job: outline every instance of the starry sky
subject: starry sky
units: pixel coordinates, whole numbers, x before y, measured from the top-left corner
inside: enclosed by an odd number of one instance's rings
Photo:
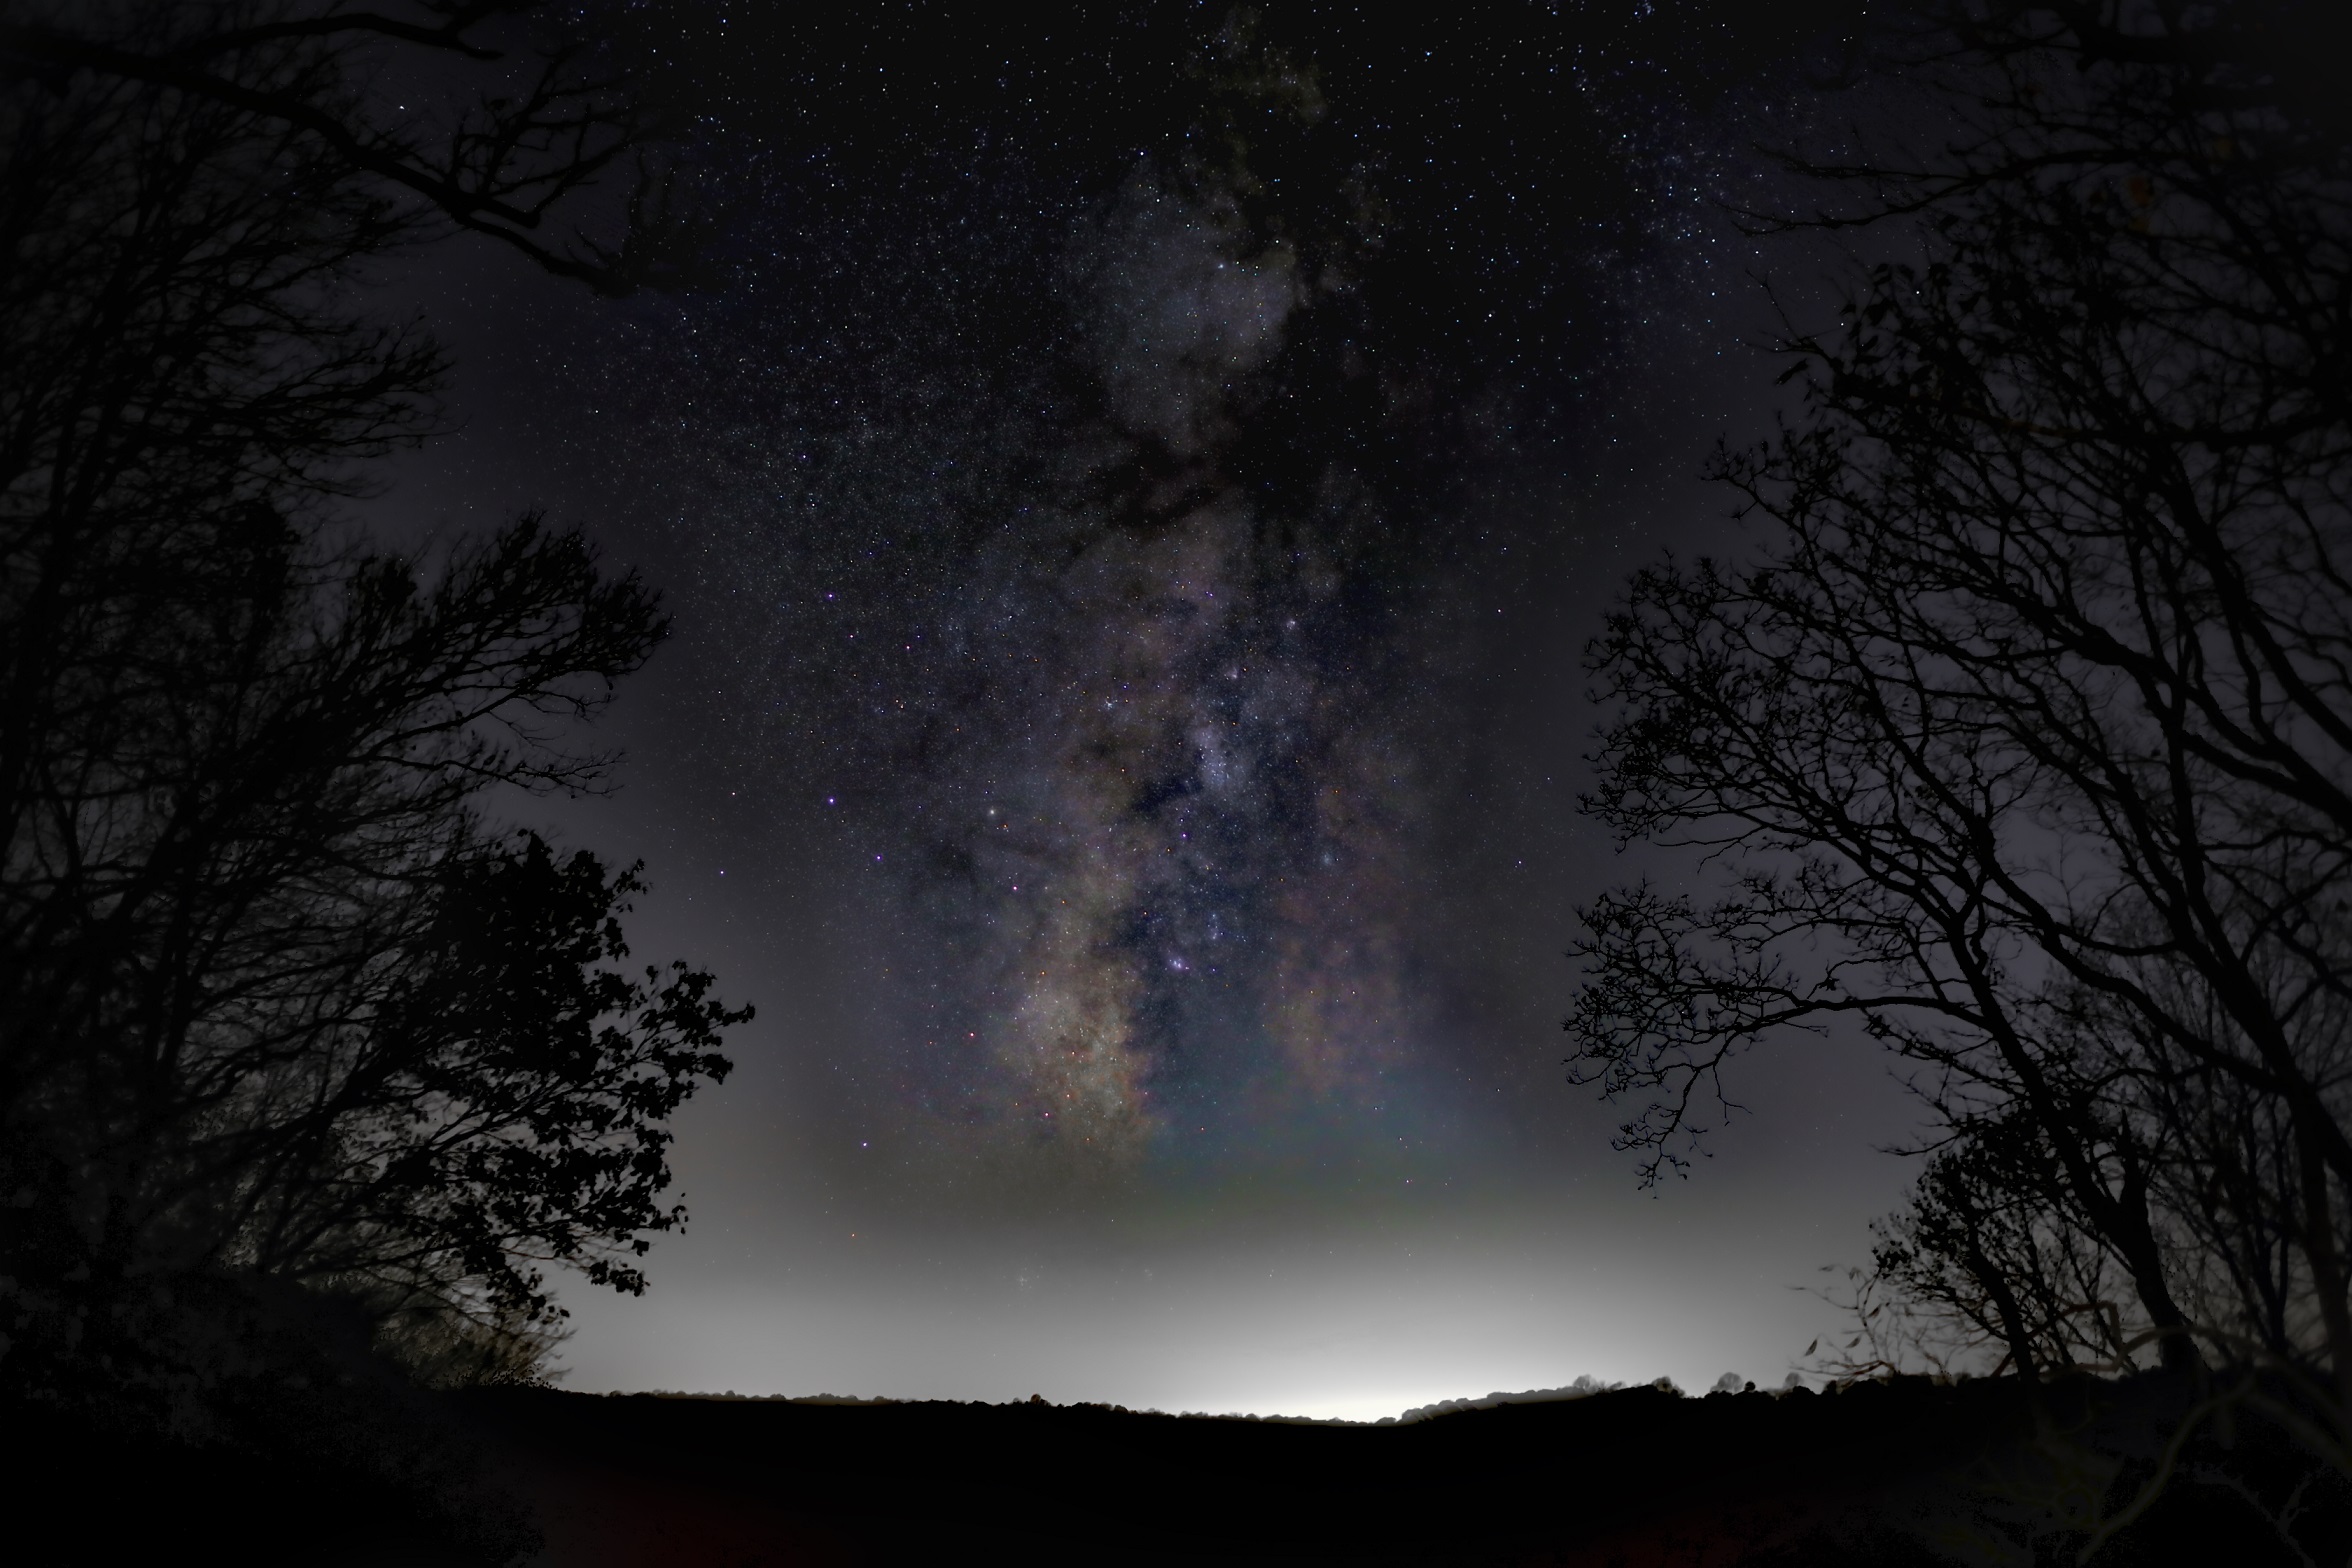
[[[1727,500],[1698,479],[1714,442],[1754,436],[1773,416],[1772,311],[1820,308],[1824,256],[1743,234],[1726,209],[1786,196],[1763,148],[1872,112],[1872,84],[1846,80],[1851,8],[1594,2],[1455,17],[1331,6],[635,7],[619,48],[699,126],[684,154],[724,199],[705,291],[611,302],[567,292],[484,247],[438,250],[392,285],[457,352],[453,434],[402,463],[376,509],[385,528],[447,533],[540,505],[664,588],[677,632],[607,725],[627,759],[609,796],[517,806],[521,819],[649,869],[635,949],[705,963],[760,1016],[733,1039],[737,1074],[682,1115],[675,1161],[693,1225],[658,1244],[642,1301],[571,1288],[570,1387],[1112,1401],[1142,1407],[1374,1417],[1435,1400],[1598,1378],[1780,1381],[1837,1313],[1812,1293],[1868,1254],[1867,1220],[1897,1197],[1909,1108],[1864,1048],[1838,1039],[1759,1055],[1693,1177],[1647,1194],[1609,1137],[1623,1113],[1564,1081],[1574,905],[1639,870],[1574,810],[1593,725],[1577,654],[1627,571],[1659,552],[1738,548]]]

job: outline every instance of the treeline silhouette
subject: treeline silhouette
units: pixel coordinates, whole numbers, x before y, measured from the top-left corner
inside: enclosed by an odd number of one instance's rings
[[[720,1033],[750,1013],[718,1002],[701,970],[629,967],[622,930],[638,873],[498,825],[492,794],[592,789],[609,763],[577,736],[665,633],[654,592],[536,516],[423,555],[377,545],[338,512],[382,456],[433,431],[445,357],[416,324],[377,320],[362,297],[373,265],[457,229],[494,236],[548,271],[612,293],[674,280],[691,228],[661,159],[661,127],[555,7],[435,0],[393,17],[329,6],[64,0],[10,6],[0,25],[0,1229],[0,1394],[13,1432],[79,1458],[110,1489],[202,1473],[223,1488],[195,1517],[291,1518],[301,1497],[401,1495],[463,1537],[458,1478],[411,1387],[532,1378],[561,1325],[541,1272],[552,1264],[634,1291],[648,1234],[671,1227],[666,1118],[701,1084],[725,1075]],[[625,167],[638,186],[608,239],[554,237],[567,197]],[[401,105],[377,89],[391,79],[427,84]],[[126,1528],[102,1510],[83,1529]]]

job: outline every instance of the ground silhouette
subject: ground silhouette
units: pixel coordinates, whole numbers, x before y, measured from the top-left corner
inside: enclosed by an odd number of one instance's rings
[[[108,1433],[20,1404],[0,1414],[18,1458],[6,1561],[31,1565],[206,1558],[347,1568],[702,1568],[1018,1560],[1026,1562],[1538,1563],[1580,1568],[1899,1568],[1905,1564],[2052,1565],[2090,1561],[2105,1568],[2344,1561],[2352,1552],[2352,1485],[2259,1418],[2259,1396],[2197,1421],[2157,1502],[2099,1544],[2091,1531],[2131,1508],[2187,1414],[2222,1385],[2151,1373],[2125,1381],[1860,1381],[1831,1391],[1687,1396],[1656,1386],[1471,1408],[1378,1425],[1158,1414],[1104,1406],[581,1394],[536,1387],[477,1388],[456,1394],[277,1389],[239,1437],[194,1443]]]
[[[468,1395],[463,1408],[546,1533],[543,1563],[565,1565],[879,1563],[978,1560],[1166,1562],[1502,1562],[1591,1566],[2073,1561],[2087,1537],[2059,1516],[2071,1487],[2127,1500],[2192,1397],[2189,1387],[2151,1376],[2125,1384],[2061,1383],[2032,1401],[2014,1381],[1858,1383],[1831,1393],[1681,1395],[1647,1386],[1575,1399],[1460,1411],[1399,1425],[1369,1426],[1161,1415],[1094,1405],[800,1402],[501,1390]],[[2242,1488],[2181,1483],[2097,1558],[2112,1564],[2292,1561],[2256,1501],[2297,1462],[2239,1429],[2234,1440]],[[2342,1499],[2325,1484],[2305,1488],[2304,1534],[2344,1546]]]

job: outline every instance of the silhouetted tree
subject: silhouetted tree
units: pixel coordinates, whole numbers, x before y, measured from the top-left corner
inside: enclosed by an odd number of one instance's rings
[[[718,1033],[737,1019],[686,966],[629,973],[619,924],[637,877],[496,828],[481,804],[489,791],[593,788],[608,760],[567,741],[664,634],[654,594],[534,517],[426,560],[382,552],[337,521],[333,502],[363,486],[366,461],[430,430],[442,357],[415,326],[374,322],[356,295],[367,263],[452,225],[491,234],[547,269],[612,292],[677,274],[651,173],[620,241],[557,243],[541,233],[553,205],[643,146],[653,126],[615,78],[579,71],[580,50],[527,31],[560,21],[527,3],[420,4],[411,20],[327,5],[12,7],[0,38],[0,522],[0,1345],[0,1380],[20,1392],[183,1387],[189,1315],[205,1300],[279,1300],[286,1289],[348,1301],[385,1341],[439,1367],[514,1365],[554,1320],[539,1268],[557,1262],[632,1291],[647,1232],[669,1227],[666,1118],[699,1083],[725,1074]],[[503,27],[534,84],[434,127],[378,90],[388,76],[498,58],[484,38]]]
[[[1586,910],[1588,978],[1570,1022],[1579,1076],[1653,1100],[1623,1137],[1671,1164],[1731,1053],[1764,1034],[1851,1019],[1910,1063],[1945,1144],[1881,1263],[1952,1308],[2020,1367],[2117,1356],[2145,1324],[2177,1367],[2207,1348],[2328,1367],[2352,1406],[2352,1322],[2344,1263],[2352,1150],[2345,1007],[2352,970],[2352,559],[2352,175],[2340,126],[2298,90],[2319,18],[2283,4],[2182,8],[2120,4],[1954,8],[1942,55],[1915,65],[1958,127],[1939,159],[1811,166],[1863,199],[1816,222],[1917,218],[1921,258],[1869,268],[1834,333],[1795,340],[1805,405],[1778,439],[1719,464],[1763,530],[1753,562],[1647,569],[1590,654],[1604,699],[1617,704],[1587,807],[1624,836],[1705,847],[1733,881],[1716,902],[1632,888]],[[2136,1324],[2108,1319],[2107,1277],[2128,1283]]]
[[[142,105],[208,106],[254,150],[273,145],[292,168],[335,179],[411,237],[453,227],[484,235],[518,251],[546,270],[615,295],[688,281],[708,232],[706,217],[664,153],[680,127],[650,103],[626,71],[602,56],[580,12],[536,0],[414,0],[378,11],[333,0],[236,0],[194,7],[175,0],[26,0],[0,21],[0,54],[14,75],[52,88],[51,102],[20,128],[42,137],[44,153],[91,108],[106,116]],[[623,168],[633,181],[609,240],[581,228],[562,238],[547,232],[549,221],[584,191]],[[467,94],[462,67],[487,80]]]

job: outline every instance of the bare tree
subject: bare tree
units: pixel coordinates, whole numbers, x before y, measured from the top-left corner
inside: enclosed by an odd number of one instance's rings
[[[1963,129],[1936,161],[1811,167],[1863,199],[1823,222],[1917,219],[1923,255],[1860,275],[1837,332],[1794,338],[1805,409],[1774,442],[1719,464],[1762,531],[1753,563],[1647,570],[1591,653],[1604,698],[1618,704],[1588,807],[1625,836],[1700,846],[1732,880],[1719,902],[1613,893],[1587,910],[1589,975],[1571,1022],[1579,1074],[1652,1101],[1624,1138],[1671,1162],[1732,1053],[1765,1034],[1852,1020],[1908,1061],[1948,1148],[1896,1230],[1890,1265],[1976,1323],[2023,1371],[2135,1338],[2085,1317],[2099,1271],[2112,1268],[2175,1367],[2215,1349],[2326,1367],[2352,1408],[2352,1314],[2347,1308],[2346,898],[2352,897],[2352,595],[2344,575],[2352,522],[2352,177],[2343,140],[2279,68],[2290,8],[2114,5],[1964,8],[1927,71]]]
[[[550,271],[613,295],[689,281],[708,233],[708,216],[665,153],[683,128],[651,103],[627,71],[606,58],[576,12],[538,0],[413,0],[381,10],[330,0],[244,0],[195,7],[170,0],[53,0],[16,6],[0,24],[0,61],[69,97],[210,105],[256,133],[275,137],[379,202],[378,213],[416,235],[450,227],[488,236]],[[578,226],[568,236],[549,232],[559,213],[579,208],[581,194],[619,172],[631,179],[610,239]],[[386,78],[406,80],[413,103],[388,101]]]
[[[569,740],[665,632],[654,594],[534,517],[427,561],[381,552],[339,522],[333,503],[365,485],[367,460],[430,432],[442,357],[417,327],[372,320],[357,292],[364,266],[449,224],[493,234],[549,270],[614,293],[662,274],[660,231],[641,202],[628,240],[558,245],[540,232],[552,206],[642,144],[649,125],[612,78],[577,75],[574,52],[542,49],[529,92],[463,116],[438,140],[370,87],[407,57],[482,56],[484,30],[533,22],[530,5],[421,5],[413,22],[329,5],[58,7],[0,28],[0,342],[0,877],[0,1334],[0,1377],[22,1390],[113,1357],[119,1370],[206,1281],[337,1294],[416,1345],[472,1324],[527,1339],[553,1319],[540,1268],[558,1262],[634,1291],[646,1233],[671,1227],[666,1118],[697,1084],[725,1074],[718,1032],[739,1018],[687,967],[629,974],[619,924],[637,877],[499,830],[480,805],[487,791],[595,788],[610,760]]]

